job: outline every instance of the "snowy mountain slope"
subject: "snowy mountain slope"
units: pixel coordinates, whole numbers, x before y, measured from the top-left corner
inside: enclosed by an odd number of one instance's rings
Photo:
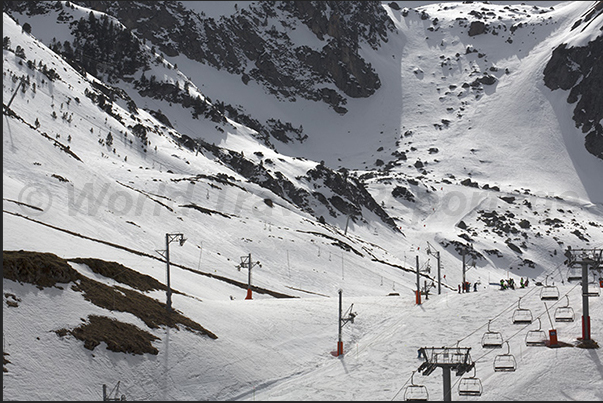
[[[433,16],[439,10],[438,21],[429,40],[434,51],[425,55],[425,50],[408,52],[413,62],[404,72],[406,86],[415,85],[406,93],[411,105],[416,105],[412,112],[419,126],[404,126],[409,132],[403,163],[420,175],[419,182],[432,182],[430,205],[434,214],[418,227],[422,233],[436,225],[434,236],[442,223],[455,225],[466,218],[474,220],[479,210],[503,209],[509,205],[499,198],[521,194],[536,195],[520,202],[551,207],[550,198],[571,199],[570,204],[580,209],[593,209],[596,218],[598,207],[590,205],[592,195],[599,193],[598,175],[585,175],[586,169],[581,167],[576,171],[573,164],[590,164],[588,172],[600,172],[600,161],[586,154],[584,148],[578,151],[575,129],[570,129],[570,110],[566,107],[565,117],[559,114],[560,104],[538,78],[546,62],[547,47],[530,36],[544,38],[548,35],[553,42],[548,49],[568,37],[558,38],[550,34],[557,29],[547,26],[561,24],[559,30],[564,33],[576,18],[564,11],[545,9],[526,24],[524,10],[533,10],[532,6],[517,7],[520,11],[511,12],[508,6],[485,6],[480,9],[492,13],[497,25],[509,27],[513,24],[525,24],[512,33],[484,34],[469,37],[466,33],[468,24],[456,18],[470,15],[469,5],[456,4],[445,7],[441,5],[424,6],[420,9]],[[400,25],[417,47],[424,42],[423,32],[404,27],[427,25],[418,12],[410,10],[406,17],[399,17]],[[496,76],[496,82],[490,85],[464,86],[485,74]],[[450,182],[463,183],[474,189],[451,194]],[[433,128],[426,124],[423,115],[443,117],[451,123],[443,124],[432,118]],[[550,13],[559,13],[565,17],[545,23]],[[588,7],[584,4],[575,3],[565,7]],[[391,171],[409,172],[395,166]],[[397,174],[391,174],[382,179],[395,178]],[[461,56],[467,48],[472,52]],[[522,51],[528,55],[518,59]],[[530,38],[526,53],[526,38]],[[441,190],[449,191],[438,197]],[[538,44],[532,51],[528,47]],[[565,144],[572,140],[571,148]],[[485,237],[480,231],[480,241]],[[506,42],[512,37],[513,43]],[[458,61],[453,63],[456,54]]]
[[[414,131],[413,142],[421,155],[416,157],[442,176],[447,172],[457,175],[470,175],[481,183],[480,171],[488,172],[488,179],[502,189],[508,188],[505,178],[512,178],[513,185],[533,189],[540,183],[546,183],[548,188],[536,190],[547,194],[573,192],[577,198],[589,197],[581,185],[573,189],[570,184],[581,184],[580,177],[573,176],[572,157],[567,156],[566,145],[558,136],[561,131],[558,121],[567,121],[557,114],[547,100],[552,98],[539,78],[552,46],[560,39],[550,33],[564,30],[575,21],[566,10],[559,7],[554,11],[544,9],[544,13],[526,19],[525,13],[505,11],[503,5],[482,7],[493,15],[496,22],[490,24],[501,33],[470,36],[466,34],[468,22],[456,20],[458,15],[463,15],[462,5],[451,6],[438,17],[438,30],[431,34],[428,43],[433,51],[426,54],[410,49],[409,54],[417,58],[405,72],[403,85],[413,86],[407,93],[409,105],[418,105],[407,115],[410,122],[404,128]],[[446,146],[438,147],[437,161],[434,165],[426,152],[430,144],[420,143],[420,135],[429,135],[432,143],[442,130],[447,131]],[[483,75],[496,78],[494,83],[463,87]],[[408,26],[425,23],[412,11],[403,21]],[[556,18],[549,24],[547,20],[551,13],[558,13],[566,18]],[[437,6],[422,7],[429,15],[434,14]],[[421,69],[424,79],[413,77],[415,68]],[[467,169],[468,160],[479,169],[476,173]],[[413,122],[412,116],[421,115],[421,126]],[[416,33],[415,41],[423,44],[423,37]],[[512,25],[523,24],[511,34]],[[588,183],[586,188],[591,189],[598,186]],[[468,16],[470,10],[466,7],[463,16]],[[409,36],[414,33],[408,29],[404,32]],[[435,68],[438,58],[442,62]],[[471,52],[462,57],[468,48]],[[412,98],[418,93],[420,99]],[[493,172],[502,174],[497,178]]]
[[[87,89],[83,78],[75,78],[83,85],[70,90],[68,73],[75,73],[59,59],[35,53],[40,45],[25,35],[22,42],[13,39],[12,46],[20,46],[35,60],[42,58],[56,61],[56,71],[66,71],[63,78],[52,83],[50,94],[46,91],[41,77],[32,99],[24,99],[20,92],[11,108],[27,125],[15,125],[12,117],[6,117],[7,139],[12,143],[5,150],[5,173],[4,200],[11,213],[30,215],[47,224],[100,240],[118,240],[121,246],[151,254],[162,246],[162,233],[185,227],[191,239],[198,238],[209,229],[215,238],[199,242],[187,267],[197,267],[197,253],[202,248],[212,249],[232,242],[239,243],[244,249],[230,257],[218,258],[217,262],[223,263],[233,259],[229,266],[238,264],[237,255],[246,255],[247,242],[254,242],[248,237],[233,238],[231,231],[220,231],[225,221],[233,219],[248,228],[253,226],[266,232],[290,231],[292,215],[296,233],[287,237],[316,243],[319,257],[321,245],[325,244],[330,256],[337,254],[343,264],[342,249],[328,247],[334,240],[351,249],[362,250],[362,246],[374,249],[364,241],[341,235],[335,228],[321,226],[312,218],[266,190],[247,182],[234,172],[204,157],[203,152],[191,151],[181,147],[162,133],[148,132],[149,144],[145,144],[123,126],[134,126],[134,122],[121,124],[109,118],[103,124],[103,112],[84,94]],[[280,156],[265,147],[259,149],[269,157],[274,156],[276,167],[282,167],[285,175],[298,175],[312,166],[308,162]],[[195,210],[194,205],[205,208],[213,217],[202,229],[185,226],[185,220],[195,227],[203,213]],[[64,141],[80,161],[53,148],[53,138]],[[55,108],[69,118],[54,128],[52,112]],[[19,147],[20,129],[32,137],[27,148]],[[154,126],[161,126],[141,109],[139,114]],[[150,241],[148,234],[164,227],[156,241]],[[107,135],[114,132],[113,147],[107,147]],[[319,234],[325,230],[333,232],[332,241]],[[40,102],[40,108],[30,109],[25,106],[30,102]],[[352,253],[363,261],[371,258],[365,253]],[[245,273],[232,272],[233,276],[245,282]],[[318,292],[332,291],[329,285],[322,283]],[[129,116],[114,104],[117,116]],[[18,81],[14,82],[4,90],[14,92]],[[274,243],[268,239],[268,244],[260,249],[272,250]],[[6,52],[7,65],[14,58],[14,54]],[[11,21],[6,20],[7,33],[11,33]],[[11,37],[18,36],[18,27],[14,26]],[[243,144],[249,144],[250,140],[238,135]],[[8,68],[13,77],[19,77],[19,73]],[[303,264],[311,266],[312,262],[308,256]],[[65,94],[59,97],[58,88],[63,88]],[[37,119],[40,123],[38,130],[32,122]],[[42,211],[15,202],[36,206]],[[259,282],[263,275],[259,272],[255,277]],[[15,65],[19,72],[27,67]],[[47,133],[51,141],[39,135]],[[369,271],[368,276],[380,277]],[[284,237],[268,234],[280,240]],[[296,171],[296,164],[304,170]]]
[[[565,100],[534,81],[546,62],[545,45],[535,44],[519,66],[512,49],[499,53],[499,65],[517,67],[499,78],[495,91],[471,89],[461,102],[443,92],[440,38],[425,49],[421,32],[409,28],[432,24],[412,10],[406,18],[388,11],[400,32],[377,52],[363,50],[383,81],[391,83],[367,99],[349,100],[345,117],[309,102],[277,103],[260,89],[244,106],[279,113],[287,107],[304,128],[321,127],[331,136],[312,136],[300,144],[280,144],[274,149],[260,141],[254,130],[231,120],[191,119],[190,110],[139,93],[125,82],[118,82],[128,95],[100,105],[100,85],[91,75],[81,75],[37,40],[36,32],[51,20],[31,20],[32,36],[4,14],[4,37],[10,37],[10,49],[4,49],[4,105],[17,93],[4,115],[3,198],[4,250],[52,252],[63,258],[86,257],[115,261],[165,283],[165,264],[156,250],[165,249],[165,233],[182,233],[188,240],[183,246],[171,245],[173,307],[219,336],[215,341],[169,325],[152,330],[132,314],[91,304],[68,284],[43,290],[4,278],[4,337],[7,356],[4,396],[10,399],[60,399],[66,391],[55,386],[71,383],[68,392],[79,399],[98,399],[101,384],[121,381],[129,399],[244,399],[256,397],[308,399],[394,399],[415,366],[416,347],[424,343],[453,345],[475,328],[482,329],[469,342],[477,352],[485,323],[505,306],[515,308],[520,291],[502,293],[487,284],[508,277],[555,281],[576,305],[580,299],[575,287],[561,283],[567,274],[562,255],[565,246],[601,246],[601,208],[596,184],[601,163],[582,150]],[[326,168],[345,166],[351,181],[357,177],[403,232],[395,232],[375,212],[356,204],[360,219],[347,221],[344,214],[329,215],[328,204],[314,202],[312,215],[289,196],[246,172],[247,161],[289,181],[295,189],[335,196],[334,177],[316,175],[324,158]],[[102,344],[90,352],[74,336],[60,337],[54,331],[86,323],[92,313],[115,318],[155,334],[158,355],[129,355],[106,350]],[[598,382],[575,389],[563,383],[547,353],[523,351],[527,369],[512,375],[527,382],[552,372],[554,384],[532,390],[528,398],[597,400]],[[238,95],[230,75],[178,58],[178,72],[163,63],[151,64],[151,74],[171,80],[198,69],[208,74],[191,77],[189,87],[216,100]],[[335,347],[337,290],[343,288],[346,305],[354,301],[363,319],[345,327],[346,352],[373,356],[348,367],[328,354]],[[423,281],[437,280],[435,257],[424,252],[428,242],[443,254],[443,296],[430,295],[429,305],[414,306],[415,257],[419,255]],[[501,390],[499,375],[490,370],[492,355],[475,354],[491,399],[517,399],[517,394]],[[597,371],[591,350],[555,349],[557,359],[572,362],[573,372]],[[474,244],[466,277],[484,293],[458,295],[454,291],[461,280],[460,242]],[[423,6],[465,41],[467,27],[456,25],[455,12],[470,13],[469,5],[456,4],[447,15],[435,6]],[[254,301],[245,301],[248,270],[236,268],[249,253],[262,265],[253,269]],[[470,111],[444,129],[433,126],[444,116],[440,103]],[[120,283],[81,264],[69,263],[78,273],[111,286]],[[396,151],[408,154],[386,170],[370,161]],[[548,12],[564,28],[585,9],[575,3],[573,13]],[[460,305],[472,312],[466,321],[454,325],[453,334],[444,334]],[[581,333],[577,323],[558,326],[563,340],[570,343]],[[495,37],[476,41],[476,49],[493,54],[501,42]],[[514,125],[515,148],[499,140],[501,125]],[[522,302],[544,316],[536,286]],[[594,336],[602,330],[597,299],[591,299]],[[491,57],[462,56],[484,72]],[[476,76],[460,70],[446,78],[459,84]],[[541,160],[522,162],[533,168],[514,172],[515,164],[542,151]],[[201,147],[191,148],[184,135],[203,133]],[[556,176],[536,167],[556,161]],[[512,339],[512,352],[521,349],[524,333]],[[166,293],[156,290],[146,293],[163,304]],[[529,106],[521,108],[510,97],[518,92]],[[393,370],[392,379],[374,379],[374,375]],[[447,48],[462,51],[467,44],[460,40]],[[544,24],[541,38],[558,31]],[[440,379],[422,379],[438,391]],[[30,82],[17,90],[20,76],[27,76]],[[380,136],[355,136],[363,128]],[[135,114],[128,108],[128,98],[138,105]],[[175,127],[157,119],[159,110]],[[560,133],[548,119],[559,119]],[[570,38],[551,38],[551,46]],[[525,111],[541,104],[536,115]],[[358,349],[367,343],[372,354]],[[22,318],[42,318],[33,324]],[[19,45],[26,57],[17,56]],[[524,133],[535,133],[529,142]],[[425,96],[419,103],[413,94]]]
[[[277,148],[287,155],[301,155],[315,161],[324,160],[328,166],[350,168],[379,167],[371,162],[404,163],[398,158],[392,158],[391,153],[416,154],[416,160],[429,162],[429,150],[437,148],[440,153],[438,161],[458,155],[469,159],[465,154],[476,154],[476,164],[494,164],[493,170],[518,179],[526,188],[533,189],[537,178],[530,179],[525,173],[547,167],[547,183],[559,183],[543,192],[575,192],[578,197],[600,199],[596,184],[590,184],[587,175],[571,176],[573,162],[587,164],[584,168],[579,166],[578,172],[588,172],[599,167],[597,160],[579,155],[558,159],[573,142],[565,147],[555,133],[562,129],[555,124],[557,112],[546,107],[546,89],[533,88],[510,74],[519,72],[532,85],[538,85],[548,53],[548,43],[542,39],[549,37],[554,45],[558,44],[578,16],[589,5],[577,3],[572,14],[567,8],[539,6],[525,6],[514,8],[504,5],[481,7],[497,20],[497,27],[502,33],[467,36],[466,18],[480,20],[470,13],[469,5],[460,5],[437,11],[442,14],[439,19],[449,18],[435,30],[431,20],[420,20],[418,8],[402,18],[403,10],[390,10],[392,21],[415,22],[411,31],[402,29],[377,51],[361,49],[388,86],[380,89],[368,102],[358,99],[349,99],[351,112],[340,118],[318,104],[301,100],[291,103],[266,96],[263,90],[252,82],[246,85],[225,71],[217,71],[206,65],[191,62],[181,55],[167,59],[184,71],[196,82],[201,82],[204,93],[227,104],[240,105],[262,121],[268,120],[267,111],[273,116],[280,116],[294,127],[302,127],[308,139],[301,144],[280,144]],[[469,134],[467,141],[456,141],[456,136],[445,136],[456,144],[474,143],[473,148],[458,150],[449,146],[449,157],[443,158],[444,148],[426,146],[417,153],[393,144],[402,142],[404,132],[434,136],[451,124],[456,126],[452,132]],[[512,107],[519,104],[514,100],[535,97],[528,101],[535,104],[533,112],[543,120],[516,121],[517,113],[512,108],[509,116],[498,116],[496,105],[500,104],[499,96]],[[424,61],[419,68],[431,69],[432,81],[416,80],[416,60],[402,58],[394,63],[389,58],[407,47],[411,56],[424,52],[425,43],[434,51],[420,56]],[[188,136],[199,137],[198,124],[192,119],[172,118],[176,127]],[[503,81],[493,85],[471,86],[471,91],[460,88],[478,78],[480,72]],[[141,100],[130,87],[129,91],[138,103],[147,106],[150,101],[154,109],[172,116],[171,107],[148,98]],[[207,127],[201,137],[220,145],[229,138]],[[492,122],[491,126],[472,128],[469,116],[493,111],[494,117],[487,113],[479,122]],[[467,167],[456,164],[439,171],[440,176],[446,174],[465,175]],[[539,135],[509,137],[499,131],[503,126],[514,133],[543,133]],[[507,148],[514,150],[519,162],[508,162]],[[440,80],[432,66],[444,64],[441,71],[445,74]],[[401,119],[398,112],[402,93],[409,98],[403,105]],[[450,60],[458,54],[460,68],[452,69]],[[536,156],[529,151],[533,147],[524,147],[527,140],[540,150]],[[435,105],[442,103],[442,108],[422,110],[420,105]],[[541,44],[542,52],[529,54],[530,47]],[[481,141],[488,145],[495,144],[485,156]],[[583,182],[587,185],[569,189],[566,183],[577,184]],[[373,119],[381,124],[378,133],[373,128]],[[376,150],[370,154],[357,154],[361,149]],[[414,37],[412,49],[404,42]],[[333,142],[338,144],[338,152],[331,152]],[[442,40],[445,36],[453,39],[454,45]],[[253,102],[262,97],[271,104]],[[425,41],[423,33],[437,36]],[[407,79],[402,82],[399,73],[401,69]],[[233,93],[237,101],[224,98]],[[590,24],[591,32],[596,32],[596,24]],[[554,147],[546,152],[541,152],[544,146]],[[420,23],[425,31],[414,29]],[[518,150],[526,150],[526,154],[517,154]],[[162,71],[156,75],[161,76],[170,72]],[[422,119],[415,123],[413,119],[418,116]],[[482,98],[472,101],[472,95]],[[503,169],[495,164],[507,164]],[[454,85],[455,92],[446,88]],[[508,171],[514,166],[518,167],[516,171]],[[576,131],[567,127],[564,132]],[[496,178],[501,186],[503,178]],[[238,146],[225,144],[230,149]],[[413,99],[415,93],[422,99]],[[472,51],[465,55],[468,46]],[[517,87],[509,84],[510,79]]]

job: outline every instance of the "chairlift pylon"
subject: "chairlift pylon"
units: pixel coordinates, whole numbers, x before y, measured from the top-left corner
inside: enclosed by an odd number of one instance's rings
[[[404,395],[404,400],[409,401],[425,401],[429,400],[428,389],[423,385],[415,384],[413,379],[415,371],[411,375],[411,384],[407,386]]]
[[[548,274],[545,278],[545,284],[542,289],[540,295],[541,300],[557,300],[559,297],[559,292],[557,286],[553,285],[548,285]]]
[[[476,370],[474,365],[473,369],[474,371],[473,376],[469,377],[462,378],[459,383],[458,390],[459,395],[464,396],[481,396],[483,390],[481,380],[475,376]]]
[[[516,370],[516,361],[514,357],[510,352],[510,347],[508,341],[504,341],[507,343],[507,353],[498,355],[495,358],[493,364],[495,372],[511,372]]]
[[[570,296],[566,295],[567,300],[567,304],[564,306],[556,308],[555,313],[555,322],[573,322],[574,320],[574,311],[569,305],[569,297]]]
[[[502,336],[500,332],[495,332],[490,330],[491,318],[488,322],[488,329],[482,337],[481,343],[482,347],[487,348],[501,348],[502,346],[503,340]]]
[[[520,304],[521,300],[521,296],[518,301],[518,307],[513,314],[512,320],[514,324],[528,324],[532,323],[532,314],[531,310],[525,308],[521,308]]]
[[[528,331],[525,338],[525,342],[527,346],[545,346],[547,340],[546,333],[541,330],[541,323],[540,318],[537,318],[539,325],[538,330],[532,330]]]

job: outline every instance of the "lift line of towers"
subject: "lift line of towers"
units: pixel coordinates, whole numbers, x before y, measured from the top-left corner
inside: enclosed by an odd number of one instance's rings
[[[470,355],[471,347],[460,347],[457,342],[456,347],[423,347],[419,349],[419,356],[425,360],[411,376],[411,383],[405,387],[404,401],[424,401],[429,399],[427,388],[423,385],[413,383],[414,373],[418,372],[428,376],[440,367],[443,371],[443,391],[444,401],[451,401],[451,371],[455,371],[459,377],[473,370],[473,375],[461,378],[458,388],[459,396],[480,396],[483,391],[480,379],[476,377],[475,364]],[[568,282],[581,281],[582,291],[582,335],[579,346],[585,348],[596,348],[598,344],[591,339],[591,331],[588,298],[598,296],[603,285],[603,277],[601,273],[603,266],[603,249],[573,249],[569,246],[564,254],[567,259],[563,262],[569,267],[567,278]],[[481,346],[485,349],[501,348],[505,343],[507,347],[506,353],[495,356],[493,364],[495,372],[504,372],[515,371],[517,366],[514,356],[510,352],[509,340],[503,340],[501,333],[491,330],[489,319],[488,328],[481,339]],[[545,302],[546,311],[551,327],[548,340],[545,333],[541,328],[541,321],[538,316],[538,329],[528,330],[524,341],[527,346],[537,346],[560,347],[557,335]],[[169,244],[177,240],[181,247],[186,240],[182,233],[172,234],[166,233],[166,249],[156,251],[167,260],[167,296],[166,307],[168,314],[172,311],[171,302]],[[343,356],[342,328],[348,323],[353,323],[357,313],[352,312],[353,303],[344,314],[342,310],[342,289],[339,290],[338,341],[336,351],[331,352],[335,356]],[[512,318],[513,324],[530,324],[534,321],[531,311],[521,307],[521,296]],[[555,309],[555,322],[574,322],[574,311],[569,305],[569,296],[565,295],[567,299],[566,304]],[[246,267],[248,271],[248,283],[246,299],[252,299],[251,276],[251,269],[257,265],[261,267],[261,263],[252,261],[251,254],[242,257],[237,269]],[[548,285],[548,274],[541,289],[540,299],[544,301],[555,301],[559,299],[559,291],[555,285]],[[438,294],[441,294],[441,274],[440,253],[428,243],[427,254],[435,256],[438,262],[437,266]],[[417,287],[415,292],[417,305],[421,305],[420,273],[419,256],[416,260]],[[589,271],[598,276],[598,287],[589,289]],[[465,255],[473,247],[462,245],[463,267],[463,285],[466,271]],[[423,292],[428,296],[427,285]]]
[[[443,401],[452,401],[450,372],[455,371],[458,377],[472,371],[473,375],[461,378],[458,384],[458,393],[462,396],[481,396],[483,389],[480,379],[476,377],[475,364],[470,355],[471,347],[458,347],[458,341],[456,347],[423,347],[419,349],[419,356],[425,360],[411,375],[410,384],[405,387],[404,400],[411,401],[422,401],[429,400],[428,389],[423,385],[414,383],[414,375],[416,371],[426,376],[432,374],[438,367],[443,369]],[[598,297],[603,286],[603,278],[601,274],[603,267],[603,249],[573,249],[569,246],[565,253],[565,263],[568,267],[567,281],[580,281],[582,290],[582,337],[578,338],[578,346],[584,348],[598,348],[597,344],[591,337],[589,306],[588,297]],[[494,372],[511,372],[516,370],[517,366],[516,360],[511,352],[508,340],[504,340],[500,332],[490,330],[490,320],[488,320],[488,329],[484,334],[481,341],[482,348],[487,349],[501,348],[506,344],[506,353],[500,354],[493,359]],[[546,302],[544,303],[551,327],[548,340],[546,334],[541,328],[541,320],[537,316],[538,328],[529,330],[525,337],[525,346],[534,346],[561,347]],[[575,314],[569,303],[569,296],[565,294],[566,304],[557,308],[554,313],[554,322],[573,322]],[[521,296],[512,318],[513,324],[531,324],[534,320],[530,310],[521,307]],[[554,285],[548,285],[548,274],[541,289],[540,296],[541,301],[555,301],[559,299],[559,289]],[[589,272],[598,277],[595,288],[589,287]],[[419,289],[417,283],[417,304],[420,304]]]

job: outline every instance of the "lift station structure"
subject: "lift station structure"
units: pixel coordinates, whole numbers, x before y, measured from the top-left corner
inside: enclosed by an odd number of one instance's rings
[[[423,347],[419,349],[425,360],[419,367],[417,371],[422,373],[422,375],[427,376],[434,372],[438,368],[442,368],[443,372],[443,393],[444,401],[451,401],[451,371],[454,370],[457,376],[461,376],[474,368],[475,364],[472,360],[469,352],[471,347],[460,347]]]

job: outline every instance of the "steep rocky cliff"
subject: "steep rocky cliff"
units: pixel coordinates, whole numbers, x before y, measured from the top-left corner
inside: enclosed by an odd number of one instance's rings
[[[603,37],[599,36],[584,46],[569,46],[565,43],[558,46],[553,52],[551,58],[544,70],[544,81],[546,86],[552,90],[560,89],[569,91],[567,102],[575,105],[573,117],[577,128],[581,128],[583,133],[587,133],[585,139],[585,146],[588,151],[599,158],[603,159],[603,127],[600,123],[603,119]],[[592,9],[581,19],[577,20],[571,29],[580,30],[589,24],[603,24],[603,2],[599,1],[594,4]]]
[[[259,2],[246,8],[240,7],[232,16],[222,16],[219,20],[199,14],[176,2],[134,1],[130,2],[110,1],[79,1],[74,3],[105,12],[117,18],[127,27],[168,56],[183,54],[189,58],[240,76],[245,84],[254,79],[277,97],[291,101],[298,97],[327,103],[340,114],[346,114],[346,98],[369,97],[382,85],[372,66],[357,53],[361,42],[365,42],[376,49],[395,28],[378,1],[356,2],[324,1]],[[289,34],[298,29],[309,29],[324,46],[318,49],[294,43]]]

